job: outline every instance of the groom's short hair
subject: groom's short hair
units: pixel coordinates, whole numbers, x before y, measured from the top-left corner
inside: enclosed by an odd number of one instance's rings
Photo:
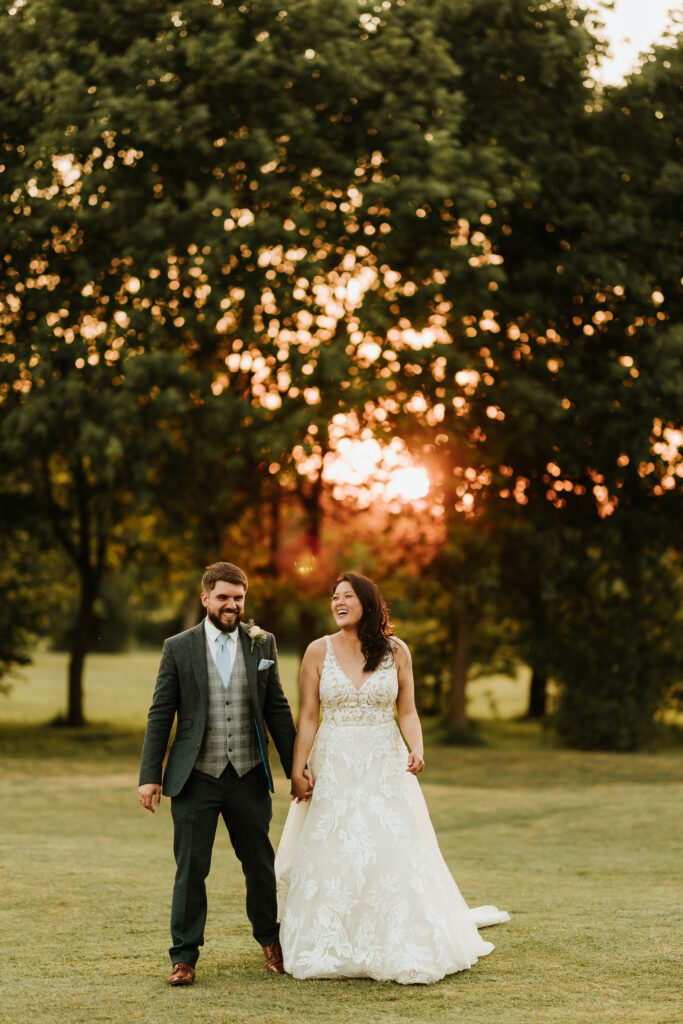
[[[215,586],[217,582],[222,581],[244,586],[246,592],[248,585],[248,580],[246,575],[242,569],[232,563],[220,561],[207,566],[202,578],[201,585],[202,591],[208,595]]]

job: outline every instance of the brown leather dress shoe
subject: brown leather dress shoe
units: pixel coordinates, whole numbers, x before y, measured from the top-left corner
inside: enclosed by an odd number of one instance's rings
[[[264,953],[266,957],[267,970],[272,973],[277,974],[285,974],[284,970],[282,949],[278,940],[274,942],[263,946]]]
[[[167,980],[167,984],[173,986],[189,986],[193,984],[195,975],[195,969],[191,965],[184,963],[178,963],[173,966],[172,972]]]

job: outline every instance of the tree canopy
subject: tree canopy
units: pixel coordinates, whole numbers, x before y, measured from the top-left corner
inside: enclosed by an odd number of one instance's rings
[[[414,562],[440,594],[450,720],[466,725],[465,685],[482,624],[504,617],[520,657],[560,683],[560,726],[575,743],[605,695],[603,721],[587,745],[635,745],[679,665],[669,633],[659,635],[664,593],[675,602],[678,576],[671,550],[679,542],[682,396],[675,202],[680,189],[680,49],[667,44],[623,88],[600,89],[590,73],[604,47],[592,18],[574,0],[357,3],[191,0],[178,9],[161,2],[24,0],[0,15],[4,63],[0,73],[4,273],[0,282],[0,447],[7,532],[26,531],[64,550],[79,573],[80,599],[70,671],[69,721],[83,721],[81,671],[104,574],[137,558],[203,563],[230,546],[251,545],[276,604],[293,542],[322,569],[326,524],[345,536],[344,512],[325,477],[341,435],[371,431],[384,444],[399,437],[431,477],[430,507]],[[602,662],[600,638],[623,619],[633,642]],[[620,695],[606,681],[612,672],[634,696],[610,733]],[[379,535],[374,563],[390,570]],[[592,655],[571,658],[581,635]],[[314,573],[307,584],[312,598],[323,579]],[[622,598],[604,614],[609,594]]]

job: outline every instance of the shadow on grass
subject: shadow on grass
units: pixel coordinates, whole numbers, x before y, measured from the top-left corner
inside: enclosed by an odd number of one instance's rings
[[[484,786],[516,786],[541,788],[556,785],[562,775],[581,787],[602,782],[674,780],[683,780],[683,730],[674,726],[661,724],[655,742],[637,754],[575,751],[562,748],[552,733],[540,723],[526,720],[479,720],[465,737],[451,732],[439,720],[425,719],[424,726],[427,769],[424,782]],[[0,725],[0,758],[6,761],[36,760],[44,762],[82,762],[96,768],[103,762],[139,762],[144,735],[143,731],[100,722],[76,728],[46,723],[37,725]],[[279,760],[275,754],[272,767],[280,774]]]
[[[534,720],[524,716],[514,718],[494,718],[472,719],[468,727],[452,726],[442,720],[434,718],[423,718],[423,731],[426,744],[449,748],[487,748],[526,751],[556,751],[568,750],[553,728],[551,719]],[[683,726],[675,722],[656,722],[649,739],[637,753],[683,752]],[[611,751],[593,751],[576,748],[576,752],[595,753],[615,753]]]
[[[524,718],[514,719],[490,719],[472,719],[468,728],[450,725],[439,719],[423,719],[423,730],[426,743],[446,747],[485,747],[527,749],[551,749],[560,746],[550,729],[542,722]]]
[[[144,732],[140,730],[127,730],[118,728],[107,723],[88,724],[78,729],[55,722],[33,725],[0,725],[0,751],[4,757],[25,758],[59,758],[91,760],[95,757],[120,758],[134,757],[139,758],[142,747]]]

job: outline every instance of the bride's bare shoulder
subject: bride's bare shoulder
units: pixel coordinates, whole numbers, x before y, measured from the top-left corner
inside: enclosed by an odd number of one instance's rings
[[[311,662],[318,662],[323,660],[326,652],[326,637],[320,637],[310,643],[306,649],[304,656],[305,659]]]
[[[398,665],[409,664],[411,661],[410,651],[406,643],[395,635],[390,638],[390,643],[395,660]]]

